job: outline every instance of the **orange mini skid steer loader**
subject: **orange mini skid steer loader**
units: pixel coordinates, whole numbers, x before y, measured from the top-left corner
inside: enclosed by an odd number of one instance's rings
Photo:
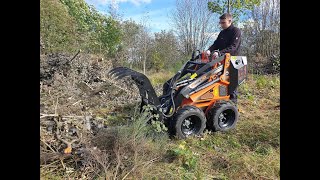
[[[202,134],[205,128],[215,131],[226,131],[235,127],[239,115],[237,107],[230,99],[230,95],[240,84],[244,82],[247,76],[247,60],[245,56],[230,56],[229,52],[214,58],[206,56],[204,52],[197,51],[198,55],[196,57],[194,52],[191,59],[185,63],[182,67],[171,79],[167,81],[162,95],[158,97],[148,78],[144,75],[140,73],[125,67],[118,67],[111,70],[109,74],[117,78],[121,78],[129,76],[133,79],[138,88],[142,100],[141,107],[148,104],[154,106],[154,113],[160,114],[158,120],[163,121],[168,128],[171,135],[181,138],[185,138],[191,135],[198,135]]]

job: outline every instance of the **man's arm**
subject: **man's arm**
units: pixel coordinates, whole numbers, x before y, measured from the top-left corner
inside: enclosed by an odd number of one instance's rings
[[[241,34],[241,33],[240,29],[236,29],[235,34],[234,32],[232,39],[231,37],[231,42],[229,46],[224,49],[220,50],[220,53],[227,53],[234,54],[237,50],[240,44]]]
[[[216,50],[217,39],[218,40],[220,36],[220,33],[219,33],[216,39],[212,45],[207,49],[211,51],[209,52],[214,52],[212,51]]]

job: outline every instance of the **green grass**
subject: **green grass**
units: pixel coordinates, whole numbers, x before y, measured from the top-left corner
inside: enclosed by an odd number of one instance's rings
[[[191,138],[184,140],[172,140],[162,148],[167,152],[162,159],[152,164],[152,168],[144,169],[138,169],[145,179],[219,179],[223,180],[232,179],[280,179],[280,110],[275,107],[279,105],[280,93],[280,81],[279,76],[255,75],[249,74],[247,81],[239,87],[239,96],[238,105],[240,109],[240,118],[235,129],[225,133],[217,132],[218,133],[206,132],[202,139],[196,138]],[[160,72],[148,76],[154,86],[160,85],[172,76],[168,73]],[[132,179],[139,179],[142,177],[132,175]]]

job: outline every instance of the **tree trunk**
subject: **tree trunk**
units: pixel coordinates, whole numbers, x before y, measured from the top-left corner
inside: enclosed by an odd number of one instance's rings
[[[144,56],[143,67],[143,71],[145,75],[146,73],[146,49],[145,47]]]

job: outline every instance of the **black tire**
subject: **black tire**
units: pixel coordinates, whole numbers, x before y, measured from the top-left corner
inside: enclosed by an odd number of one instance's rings
[[[198,135],[202,134],[206,126],[206,118],[204,112],[200,109],[194,106],[184,106],[176,112],[176,113],[171,121],[170,125],[170,129],[171,135],[173,135],[180,139],[183,139],[193,135]]]
[[[218,103],[210,110],[207,124],[208,128],[214,131],[223,131],[221,132],[227,131],[231,129],[235,128],[236,125],[239,117],[239,114],[236,106],[229,102],[222,102]]]

